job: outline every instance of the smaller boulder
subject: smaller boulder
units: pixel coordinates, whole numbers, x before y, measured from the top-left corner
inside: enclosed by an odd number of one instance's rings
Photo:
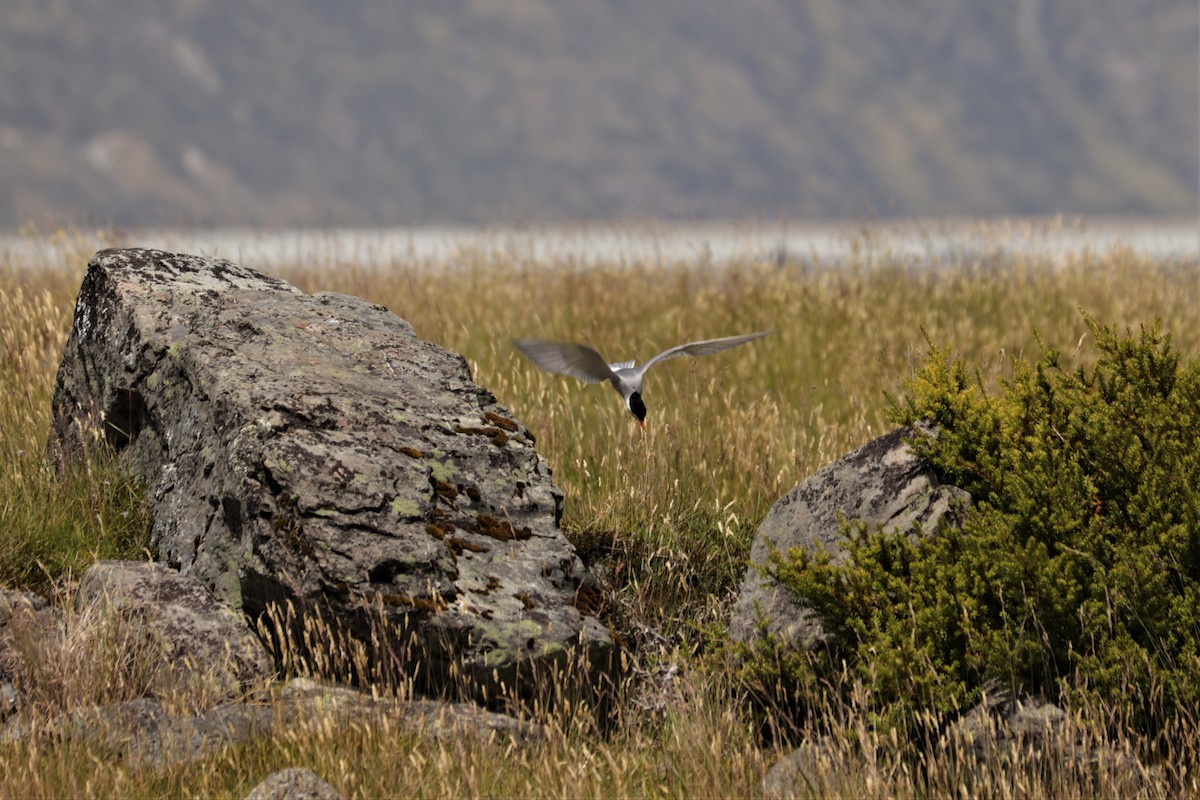
[[[280,731],[322,730],[329,726],[397,726],[438,741],[473,736],[488,742],[499,736],[521,743],[543,737],[541,726],[496,712],[490,712],[474,704],[378,697],[337,684],[322,683],[306,678],[295,678],[282,687],[271,704],[236,702],[224,704],[192,716],[172,716],[157,699],[145,697],[114,704],[86,706],[59,715],[47,721],[28,715],[13,716],[0,730],[0,743],[23,741],[32,738],[42,741],[86,741],[106,752],[129,758],[131,762],[152,770],[189,764],[209,757],[217,748],[245,742]]]
[[[24,612],[35,613],[44,610],[48,607],[47,601],[39,595],[30,592],[15,590],[0,590],[0,626],[7,625],[10,618],[16,613]]]
[[[0,590],[0,721],[6,720],[21,709],[23,701],[17,687],[19,673],[29,642],[45,639],[56,631],[60,624],[59,616],[44,598],[36,594],[23,591]]]
[[[0,590],[0,680],[11,680],[15,673],[19,657],[17,640],[27,630],[31,636],[45,635],[58,626],[60,619],[44,598],[33,593],[22,591]]]
[[[853,797],[860,793],[863,785],[869,780],[881,785],[885,779],[883,775],[856,773],[856,757],[831,736],[818,736],[803,742],[792,752],[775,763],[764,776],[762,783],[762,795],[769,800],[782,800],[799,797]],[[868,759],[863,759],[863,763],[873,763]]]
[[[325,714],[339,719],[361,721],[382,715],[394,721],[399,721],[408,729],[439,740],[467,736],[475,736],[486,740],[495,735],[502,735],[520,743],[543,737],[543,729],[539,725],[498,712],[493,712],[473,703],[415,699],[406,701],[380,699],[343,685],[319,682],[310,678],[299,677],[289,680],[279,694],[279,705],[286,717],[294,720],[310,719]]]
[[[1161,768],[1146,766],[1133,751],[1112,744],[1101,730],[1091,728],[1056,705],[1037,698],[1011,700],[1004,693],[986,698],[966,714],[946,727],[938,746],[942,752],[956,751],[956,762],[979,774],[1005,774],[1029,764],[1055,764],[1054,770],[1063,778],[1085,786],[1102,785],[1111,788],[1113,796],[1138,796],[1162,781]]]
[[[9,720],[0,733],[0,742],[18,742],[33,737],[43,741],[88,740],[114,753],[124,753],[134,750],[142,752],[146,741],[155,740],[169,719],[160,702],[151,698],[140,698],[130,701],[102,706],[87,706],[61,714],[47,721],[20,715]]]
[[[159,700],[146,697],[109,705],[81,707],[45,721],[17,716],[10,720],[0,732],[0,742],[15,742],[32,738],[42,741],[86,741],[96,748],[117,756],[127,757],[131,762],[150,769],[189,764],[206,757],[221,746],[248,741],[271,730],[276,721],[275,711],[269,706],[244,703],[232,703],[216,707],[196,716],[176,717],[169,715]]]
[[[247,796],[246,800],[340,800],[341,794],[332,786],[324,781],[311,770],[304,768],[291,768],[275,772],[263,779]]]
[[[19,709],[19,699],[14,686],[10,681],[4,681],[0,683],[0,723],[13,715]]]
[[[916,435],[934,435],[931,429],[902,428],[872,441],[807,478],[776,503],[762,523],[752,545],[750,565],[731,616],[730,634],[735,641],[749,643],[759,637],[759,618],[766,620],[767,631],[783,643],[812,648],[824,640],[824,631],[812,612],[788,591],[763,574],[773,550],[786,553],[791,547],[815,553],[819,548],[831,553],[835,564],[846,557],[842,525],[859,522],[899,532],[933,531],[943,519],[952,519],[971,501],[968,492],[939,482],[933,471],[918,460],[906,442]]]
[[[274,674],[273,661],[242,615],[217,602],[199,581],[160,564],[123,561],[100,561],[88,569],[81,581],[76,599],[77,610],[104,609],[117,613],[125,623],[136,626],[144,643],[161,654],[161,664],[151,683],[157,693],[182,690],[201,694],[207,704],[237,699],[269,682]]]

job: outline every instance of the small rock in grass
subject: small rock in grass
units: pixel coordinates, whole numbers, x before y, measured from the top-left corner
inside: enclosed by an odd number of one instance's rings
[[[341,794],[332,786],[324,781],[308,768],[290,768],[275,772],[263,779],[247,796],[247,800],[340,800]]]

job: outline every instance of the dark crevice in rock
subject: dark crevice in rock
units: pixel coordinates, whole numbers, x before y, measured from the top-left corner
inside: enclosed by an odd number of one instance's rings
[[[280,480],[276,479],[269,467],[263,464],[258,471],[258,475],[261,483],[268,488],[271,494],[277,497],[280,497],[287,493],[283,484]]]
[[[413,564],[403,562],[396,560],[387,560],[378,564],[369,571],[368,576],[368,580],[372,583],[390,583],[397,575],[411,573]]]
[[[124,389],[115,391],[104,413],[104,429],[106,441],[118,452],[131,444],[138,436],[144,428],[150,426],[150,417],[141,393],[131,389]]]
[[[233,537],[240,540],[243,532],[242,523],[242,505],[241,500],[231,494],[227,494],[221,499],[221,504],[225,525]]]

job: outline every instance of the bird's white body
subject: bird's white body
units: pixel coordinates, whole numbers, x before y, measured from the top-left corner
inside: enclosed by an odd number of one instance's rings
[[[517,340],[515,346],[538,366],[549,372],[569,375],[589,383],[608,381],[621,396],[627,408],[643,425],[646,412],[641,396],[644,376],[650,367],[663,360],[684,355],[698,356],[709,355],[748,342],[766,335],[773,331],[763,331],[754,333],[688,343],[674,347],[660,353],[639,366],[633,361],[607,363],[597,351],[585,345],[544,340]]]

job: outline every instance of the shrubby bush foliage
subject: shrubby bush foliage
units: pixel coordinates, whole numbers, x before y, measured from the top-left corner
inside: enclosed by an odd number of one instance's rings
[[[1122,333],[1086,318],[1098,355],[1093,366],[1065,370],[1060,354],[1046,346],[1036,363],[1013,357],[1011,377],[990,393],[980,373],[938,346],[909,380],[905,397],[892,400],[892,418],[903,425],[931,419],[940,432],[912,444],[945,481],[970,491],[974,502],[961,529],[947,528],[912,538],[847,526],[848,559],[835,566],[826,554],[777,556],[771,573],[817,611],[829,633],[828,648],[807,658],[776,662],[789,682],[836,691],[852,682],[863,688],[881,723],[906,725],[924,711],[943,712],[973,704],[984,686],[1001,686],[1015,693],[1096,703],[1144,729],[1157,729],[1167,717],[1200,704],[1200,362],[1181,363],[1160,323]]]

